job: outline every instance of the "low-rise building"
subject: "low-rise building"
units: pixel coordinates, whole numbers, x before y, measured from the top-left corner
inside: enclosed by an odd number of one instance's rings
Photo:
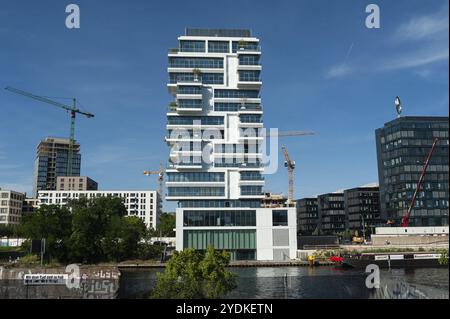
[[[24,216],[29,215],[35,212],[38,208],[39,207],[37,198],[25,198],[23,202],[22,209],[22,215]]]
[[[148,228],[156,229],[159,221],[159,217],[161,209],[161,199],[156,191],[148,191],[143,190],[139,191],[126,191],[122,190],[114,191],[100,191],[38,191],[38,205],[55,205],[64,206],[68,204],[69,200],[84,198],[91,199],[98,197],[109,197],[107,196],[122,198],[125,206],[127,210],[128,216],[135,216],[141,218]]]
[[[323,194],[318,196],[318,206],[319,228],[321,234],[336,234],[344,231],[348,229],[348,221],[345,210],[344,193],[342,192],[331,193]]]
[[[16,225],[20,224],[22,216],[22,207],[25,196],[23,193],[18,192],[10,190],[2,190],[0,187],[0,225]]]
[[[349,230],[356,231],[360,234],[367,235],[373,234],[376,228],[383,224],[380,217],[379,190],[378,186],[362,186],[351,189],[344,190],[345,209],[346,215],[348,218],[348,226]]]
[[[318,227],[318,202],[317,198],[304,198],[297,201],[297,229],[299,235],[311,235],[315,232]]]
[[[92,179],[86,176],[57,176],[56,181],[56,191],[81,191],[94,190],[98,190],[98,183]]]

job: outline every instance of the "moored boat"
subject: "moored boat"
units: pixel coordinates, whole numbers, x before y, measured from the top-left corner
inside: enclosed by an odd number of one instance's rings
[[[356,255],[348,255],[343,257],[342,265],[345,266],[355,268],[366,268],[369,264],[374,264],[381,268],[400,268],[445,267],[449,267],[440,264],[439,261],[441,254],[432,252],[393,252],[391,253],[364,253]]]

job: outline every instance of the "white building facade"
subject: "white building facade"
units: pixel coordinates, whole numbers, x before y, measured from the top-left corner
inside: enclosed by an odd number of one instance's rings
[[[16,225],[20,224],[22,217],[22,209],[23,203],[25,199],[25,194],[18,192],[10,190],[2,190],[0,187],[0,225]]]
[[[38,191],[38,206],[47,205],[51,205],[66,206],[70,200],[84,198],[91,199],[99,197],[114,197],[121,198],[127,210],[127,215],[139,217],[146,224],[147,228],[151,228],[156,229],[158,224],[161,207],[161,201],[156,191],[100,191]]]
[[[263,137],[262,132],[263,124],[260,91],[262,85],[259,40],[251,35],[249,30],[199,29],[187,29],[185,35],[178,38],[179,48],[169,50],[169,78],[168,89],[173,98],[167,113],[167,132],[166,141],[170,148],[169,162],[166,171],[167,200],[179,202],[176,212],[177,251],[189,248],[204,250],[211,244],[217,249],[229,251],[233,260],[284,260],[296,257],[296,223],[295,208],[261,208],[264,184],[262,155]]]

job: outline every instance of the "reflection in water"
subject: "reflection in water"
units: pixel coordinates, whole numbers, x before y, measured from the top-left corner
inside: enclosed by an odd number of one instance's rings
[[[280,298],[301,299],[335,298],[339,299],[344,298],[364,299],[373,298],[389,298],[402,297],[398,282],[403,282],[403,291],[406,286],[409,290],[406,296],[410,298],[417,298],[421,295],[428,298],[448,298],[449,278],[448,268],[431,269],[397,270],[382,270],[380,274],[382,289],[370,290],[365,287],[366,274],[360,270],[345,270],[332,267],[251,267],[247,268],[230,268],[230,270],[238,275],[237,288],[227,298],[272,298],[276,299]],[[145,270],[127,270],[122,272],[119,294],[119,298],[147,298],[156,281],[156,273],[163,269],[147,269]],[[419,291],[418,296],[410,295],[411,291]]]

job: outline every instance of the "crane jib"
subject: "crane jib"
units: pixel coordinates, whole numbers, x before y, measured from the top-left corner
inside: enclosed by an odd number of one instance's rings
[[[36,95],[22,90],[11,87],[6,87],[5,90],[37,100],[44,103],[50,104],[63,109],[67,111],[71,112],[70,125],[70,132],[69,145],[67,167],[67,176],[72,176],[73,152],[73,146],[75,138],[74,139],[75,124],[76,112],[90,118],[94,117],[94,115],[90,113],[80,111],[76,106],[76,99],[73,99],[73,106],[69,106],[56,101],[54,101],[45,97]]]

